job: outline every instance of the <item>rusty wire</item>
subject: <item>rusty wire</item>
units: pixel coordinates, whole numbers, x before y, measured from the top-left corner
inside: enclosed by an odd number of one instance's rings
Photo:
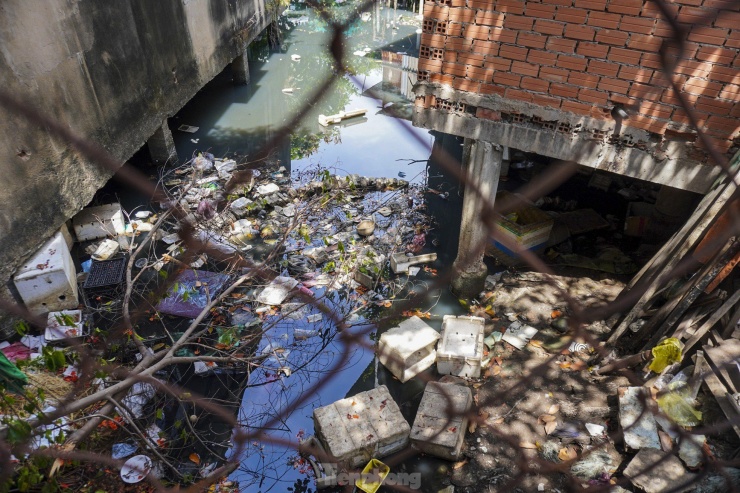
[[[456,266],[462,270],[480,257],[490,238],[518,253],[531,270],[543,273],[559,294],[570,314],[569,330],[573,337],[583,339],[604,357],[609,353],[586,328],[587,324],[628,310],[648,289],[647,285],[635,285],[613,302],[598,308],[585,308],[551,278],[554,273],[540,258],[526,250],[522,250],[494,230],[496,219],[528,201],[534,201],[546,195],[573,175],[576,166],[566,163],[553,166],[510,198],[494,203],[484,195],[478,183],[469,180],[459,161],[435,145],[432,158],[469,193],[476,195],[484,203],[480,218],[489,235]],[[90,382],[96,370],[114,371],[117,378],[150,383],[162,392],[191,403],[216,416],[236,429],[233,441],[237,452],[231,455],[238,458],[245,444],[254,440],[297,449],[297,443],[258,431],[246,433],[229,411],[196,395],[183,398],[181,389],[152,378],[155,371],[171,364],[177,346],[149,355],[138,342],[143,361],[128,371],[101,366],[89,352],[82,352],[83,378],[55,412],[49,413],[35,424],[44,425],[90,404],[79,394]],[[36,125],[45,128],[59,142],[72,146],[85,159],[113,173],[117,180],[157,200],[166,200],[165,192],[128,164],[119,162],[101,147],[85,139],[14,95],[0,90],[0,106]],[[679,60],[683,59],[688,28],[671,16],[666,0],[652,0],[659,8],[674,33],[659,51],[666,83],[673,89],[714,166],[719,167],[726,179],[740,185],[726,158],[712,143],[700,126],[696,115],[672,74]],[[297,127],[313,105],[325,97],[332,83],[345,75],[343,36],[353,18],[343,23],[336,22],[315,2],[309,2],[332,28],[329,48],[337,69],[312,94],[305,105],[255,154],[254,163],[267,157],[273,149]],[[322,301],[300,293],[299,300],[318,308],[338,331],[338,339],[347,349],[322,378],[306,389],[295,401],[265,422],[263,426],[268,429],[288,416],[293,410],[306,402],[319,389],[329,384],[349,359],[350,348],[362,346],[371,351],[375,348],[363,338],[376,327],[353,333],[342,330],[347,324]],[[571,490],[580,490],[579,482],[569,473],[570,460],[559,464],[517,454],[518,473],[496,488],[500,491],[516,489],[528,474],[560,474],[568,478]],[[554,354],[494,395],[477,403],[477,408],[506,404],[511,396],[524,392],[538,379],[546,378],[547,369],[556,363],[558,355]],[[177,205],[171,212],[181,225],[179,234],[186,247],[186,264],[197,255],[204,252],[217,259],[227,260],[221,252],[209,247],[195,236],[193,225],[186,222],[187,212]],[[30,453],[60,459],[84,461],[119,466],[121,462],[87,451],[56,449],[47,449]],[[246,273],[230,289],[247,280],[269,281],[278,274],[269,268],[270,259],[258,264],[240,257],[234,263],[234,267],[246,269]],[[23,306],[0,298],[0,310],[40,327],[44,327],[45,321],[31,315]],[[713,246],[718,249],[739,232],[740,219],[729,205],[740,196],[737,189],[719,213],[729,211],[734,228],[720,235]],[[686,261],[677,264],[670,272],[662,273],[657,282],[663,285],[692,271],[697,266]],[[199,491],[236,467],[233,461],[227,462],[208,477],[190,486],[187,491]],[[10,445],[0,439],[0,481],[10,473]],[[424,293],[418,293],[403,302],[395,304],[388,319],[417,305]],[[428,289],[445,289],[457,272],[448,269],[431,282]],[[120,333],[134,329],[138,317],[147,316],[135,306],[133,312],[117,328]],[[251,179],[251,170],[237,172],[226,188],[226,193]],[[726,423],[700,427],[694,432],[707,434],[723,432],[740,423]],[[515,449],[520,446],[518,438],[489,427],[488,432]],[[722,474],[722,467],[739,466],[740,462],[734,461],[712,461],[699,478],[715,469]],[[410,129],[410,123],[395,119],[400,134],[424,144]],[[208,313],[207,308],[189,327],[190,334],[195,332]],[[475,408],[467,417],[472,421],[484,425]],[[158,291],[161,296],[170,288],[174,280],[169,278]],[[151,477],[147,479],[158,490],[168,490],[163,484]],[[593,485],[588,491],[608,491],[609,485]],[[227,290],[209,303],[210,309],[231,291]],[[719,9],[736,7],[737,0],[725,2]],[[358,11],[364,10],[374,4],[367,0]],[[396,486],[397,491],[413,491],[406,487]],[[682,438],[691,435],[683,430],[678,430]],[[116,395],[127,389],[122,385]]]

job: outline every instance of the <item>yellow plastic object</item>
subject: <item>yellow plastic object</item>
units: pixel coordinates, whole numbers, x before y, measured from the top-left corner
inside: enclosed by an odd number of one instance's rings
[[[362,471],[361,478],[355,481],[355,486],[366,493],[376,493],[391,470],[386,464],[376,459],[372,459],[365,467]]]
[[[656,399],[660,408],[669,418],[681,426],[688,427],[698,426],[702,420],[702,413],[695,408],[694,404],[689,392],[685,389],[670,392]]]
[[[655,373],[660,373],[669,365],[681,361],[683,345],[679,339],[675,338],[667,338],[661,342],[652,349],[653,360],[648,368]]]

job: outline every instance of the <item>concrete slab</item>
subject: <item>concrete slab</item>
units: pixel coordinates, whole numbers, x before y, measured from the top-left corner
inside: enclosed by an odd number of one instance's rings
[[[657,449],[649,448],[644,448],[635,456],[624,471],[624,475],[629,478],[634,486],[642,489],[647,493],[659,493],[668,491],[679,493],[693,490],[695,485],[693,484],[696,475],[685,470],[680,460],[675,456]]]
[[[328,452],[348,467],[355,468],[363,465],[373,458],[380,458],[405,448],[409,441],[410,426],[403,417],[398,406],[384,385],[376,388],[313,410],[313,415],[316,434]]]
[[[411,440],[414,446],[423,452],[448,460],[457,460],[460,454],[468,422],[467,414],[472,404],[472,391],[467,387],[451,383],[430,382],[425,389],[411,432]]]
[[[645,406],[646,399],[651,399],[643,387],[621,387],[618,392],[619,398],[619,414],[620,424],[623,430],[625,444],[630,448],[636,450],[644,448],[660,449],[660,442],[657,430],[657,423],[652,413]]]

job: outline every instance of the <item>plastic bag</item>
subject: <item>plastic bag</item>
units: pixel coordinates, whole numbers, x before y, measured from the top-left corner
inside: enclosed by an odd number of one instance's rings
[[[669,338],[662,341],[652,349],[653,360],[648,368],[655,373],[661,373],[668,365],[679,362],[681,361],[682,355],[683,344],[678,338]]]
[[[694,403],[689,389],[684,385],[669,384],[668,389],[672,391],[657,398],[657,401],[660,408],[669,418],[680,426],[691,427],[699,425],[702,419],[702,413],[694,408]]]

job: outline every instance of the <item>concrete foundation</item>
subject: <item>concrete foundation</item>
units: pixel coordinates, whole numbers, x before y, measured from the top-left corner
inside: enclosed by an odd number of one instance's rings
[[[246,46],[242,46],[242,55],[237,56],[231,64],[232,75],[234,84],[237,85],[248,85],[250,81],[250,76],[248,58],[248,51]]]
[[[483,261],[483,257],[490,233],[480,218],[486,202],[494,203],[502,161],[502,150],[500,146],[487,142],[465,139],[463,156],[463,165],[466,169],[466,185],[464,195],[458,253],[453,265],[455,276],[452,281],[451,288],[454,294],[463,298],[474,298],[483,288],[488,271]]]
[[[165,119],[162,124],[148,140],[147,145],[151,158],[155,163],[162,164],[178,160],[177,154],[172,133],[169,127],[167,120]]]

